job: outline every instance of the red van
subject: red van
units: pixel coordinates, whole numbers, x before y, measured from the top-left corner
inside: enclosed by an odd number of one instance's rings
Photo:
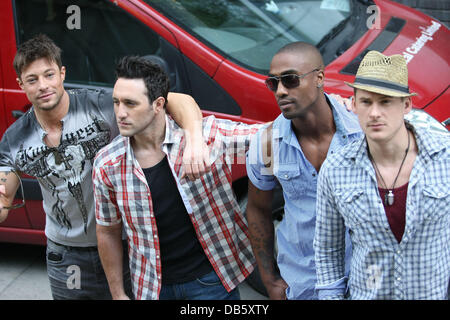
[[[286,43],[301,40],[315,44],[322,52],[326,66],[326,92],[349,96],[353,93],[342,81],[353,81],[359,62],[368,50],[377,50],[389,55],[396,53],[403,54],[408,62],[411,90],[420,94],[412,99],[416,109],[423,110],[436,119],[436,126],[449,129],[450,108],[449,73],[450,31],[443,24],[419,12],[391,1],[335,0],[310,1],[218,0],[52,0],[1,0],[0,8],[0,135],[31,106],[25,95],[18,87],[12,63],[18,45],[38,33],[48,34],[63,49],[62,60],[67,69],[65,84],[67,89],[82,87],[112,87],[114,80],[114,65],[118,58],[128,54],[161,56],[167,63],[173,91],[187,93],[194,97],[206,115],[213,114],[219,117],[252,123],[273,120],[280,112],[273,95],[263,84],[273,54]],[[11,213],[6,221],[0,225],[0,241],[40,244],[45,244],[44,226],[45,218],[41,203],[42,197],[36,180],[30,177],[23,180],[26,206]],[[233,169],[235,193],[245,208],[247,184],[245,166],[241,165]],[[283,201],[280,193],[274,201],[274,216],[281,218]]]

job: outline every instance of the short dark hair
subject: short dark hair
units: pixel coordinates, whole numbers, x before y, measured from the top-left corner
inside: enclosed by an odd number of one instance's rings
[[[55,62],[58,66],[60,70],[62,66],[61,54],[61,50],[49,37],[44,34],[40,34],[23,43],[19,46],[13,62],[14,68],[19,79],[20,79],[23,70],[30,64],[39,59],[44,58],[51,62]]]
[[[135,79],[141,79],[143,80],[147,90],[147,94],[150,104],[159,97],[163,97],[167,102],[167,97],[169,90],[169,80],[167,75],[161,66],[142,57],[136,56],[126,56],[119,60],[116,66],[116,78]]]

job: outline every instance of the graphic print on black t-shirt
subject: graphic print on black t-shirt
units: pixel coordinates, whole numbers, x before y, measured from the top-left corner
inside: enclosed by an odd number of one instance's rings
[[[49,177],[53,176],[64,180],[70,193],[76,200],[80,210],[84,224],[84,232],[87,233],[87,221],[88,212],[83,199],[83,191],[81,185],[82,174],[86,161],[92,161],[98,150],[109,143],[110,137],[110,132],[109,125],[104,121],[99,119],[94,115],[89,115],[92,119],[92,123],[74,132],[67,133],[62,136],[60,145],[57,147],[40,146],[35,148],[31,147],[24,149],[22,143],[16,157],[16,165],[28,174],[37,178],[51,190],[55,201],[52,208],[52,214],[54,214],[58,223],[71,230],[72,225],[67,212],[63,210],[64,198],[59,195],[55,185]]]

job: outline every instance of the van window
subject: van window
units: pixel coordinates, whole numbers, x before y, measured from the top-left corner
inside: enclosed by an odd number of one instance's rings
[[[158,54],[160,49],[160,40],[158,35],[139,21],[135,19],[109,1],[99,0],[81,0],[77,1],[69,0],[15,0],[16,14],[16,26],[19,44],[40,33],[46,33],[62,50],[62,60],[67,69],[65,82],[84,85],[112,87],[115,80],[114,67],[118,59],[126,55],[151,55]]]
[[[263,74],[268,74],[271,59],[278,49],[290,42],[299,41],[305,41],[320,47],[322,43],[331,40],[331,36],[340,31],[350,17],[356,0],[327,1],[323,0],[170,0],[143,0],[181,26],[187,31],[204,41],[230,59],[247,68]]]

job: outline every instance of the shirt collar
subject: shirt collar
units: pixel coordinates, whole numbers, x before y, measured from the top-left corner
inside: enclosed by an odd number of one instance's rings
[[[163,151],[167,153],[166,146],[167,145],[172,144],[177,142],[181,138],[175,133],[181,129],[171,117],[166,114],[165,117],[166,126],[165,133],[165,137],[162,146]],[[135,157],[131,146],[131,142],[130,137],[123,137],[127,152],[127,161],[130,161],[136,164],[137,162],[135,159]]]
[[[344,135],[360,134],[362,131],[359,124],[357,117],[354,113],[347,111],[346,107],[342,105],[329,95],[324,93],[330,106],[332,110],[337,133],[343,136]],[[289,143],[292,136],[291,120],[286,119],[282,114],[278,118],[274,123],[273,135],[275,139],[283,138],[286,143]]]
[[[405,119],[405,123],[408,129],[410,129],[414,133],[419,152],[422,152],[426,154],[431,158],[432,158],[446,148],[449,144],[442,144],[442,140],[434,138],[428,131],[427,128],[417,125]],[[449,135],[446,136],[449,137]]]
[[[165,117],[166,126],[165,131],[165,137],[163,143],[163,145],[176,143],[179,138],[176,134],[176,132],[180,129],[181,129],[176,123],[170,116],[166,114]]]
[[[434,139],[426,130],[426,129],[418,126],[414,126],[412,123],[405,119],[405,124],[408,129],[412,131],[415,137],[419,152],[421,154],[430,158],[432,158],[441,151],[446,148],[446,145],[441,144],[438,139]],[[368,157],[367,148],[367,142],[363,135],[358,146],[354,148],[349,148],[347,153],[346,153],[345,157],[350,159],[354,159],[356,163],[363,163],[363,159]]]
[[[337,100],[325,93],[327,99],[332,108],[334,120],[336,125],[336,131],[343,135],[347,135],[358,134],[362,132],[357,116],[352,112],[347,110],[347,108],[341,104],[337,102]]]
[[[43,144],[45,144],[44,140],[47,134],[47,133],[41,125],[37,119],[35,112],[35,106],[33,105],[29,110],[28,112],[31,112],[35,125],[36,129]],[[62,131],[64,130],[65,123],[66,121],[70,116],[71,111],[71,107],[74,103],[73,98],[71,94],[68,94],[69,98],[69,107],[67,112],[62,119],[60,119]]]

